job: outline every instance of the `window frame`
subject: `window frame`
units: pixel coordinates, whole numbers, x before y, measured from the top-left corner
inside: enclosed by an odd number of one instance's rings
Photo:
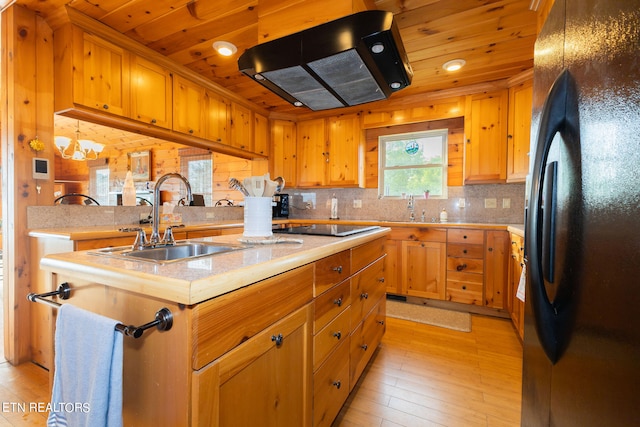
[[[448,142],[449,132],[448,128],[440,128],[431,130],[422,130],[400,133],[387,134],[378,136],[378,198],[402,199],[402,195],[398,196],[386,194],[385,188],[384,177],[386,170],[415,169],[421,169],[436,168],[441,169],[442,182],[441,195],[436,196],[430,195],[429,198],[438,199],[448,199]],[[387,167],[385,163],[386,157],[386,144],[389,142],[404,141],[412,139],[425,138],[431,138],[437,136],[441,136],[442,152],[442,162],[435,164],[407,165]],[[420,194],[413,194],[413,196],[424,196],[421,192]]]

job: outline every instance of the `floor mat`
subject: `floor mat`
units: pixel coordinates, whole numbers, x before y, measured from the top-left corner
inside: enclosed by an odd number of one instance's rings
[[[386,300],[386,316],[396,318],[432,325],[464,332],[471,332],[471,317],[469,313],[447,310],[421,305],[391,300]]]

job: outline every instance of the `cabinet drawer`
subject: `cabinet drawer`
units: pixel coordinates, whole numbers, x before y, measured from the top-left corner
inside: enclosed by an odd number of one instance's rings
[[[215,298],[196,305],[193,311],[193,356],[192,369],[199,369],[263,330],[288,314],[310,302],[312,297],[313,266],[309,264]]]
[[[483,245],[484,243],[484,230],[456,229],[451,229],[447,231],[447,243],[463,243]]]
[[[334,352],[313,376],[314,388],[313,423],[314,427],[319,427],[330,426],[348,396],[350,390],[349,371],[349,344],[348,337],[344,340]]]
[[[350,383],[353,388],[381,340],[386,328],[386,298],[382,296],[371,311],[352,333],[350,340],[351,349],[350,354],[351,359],[350,364]]]
[[[315,299],[314,304],[314,334],[324,327],[329,322],[348,307],[351,301],[350,286],[350,280],[346,280],[335,286]]]
[[[368,313],[381,296],[385,295],[386,291],[386,285],[384,281],[384,258],[381,258],[373,264],[353,276],[351,280],[351,305],[352,327],[361,321],[363,317]]]
[[[484,246],[475,244],[453,243],[447,243],[447,255],[455,257],[478,258],[483,258],[484,254]]]
[[[483,285],[481,279],[479,282],[475,281],[473,276],[478,276],[478,275],[459,273],[460,275],[459,280],[447,280],[446,299],[453,302],[478,305],[483,306]],[[471,280],[463,280],[471,277]]]
[[[465,258],[447,257],[447,264],[448,276],[452,272],[470,273],[479,274],[483,274],[484,261],[481,259]]]
[[[351,272],[354,273],[360,270],[384,255],[384,246],[387,239],[384,237],[365,244],[352,249],[351,250],[351,260],[352,264],[351,268]]]
[[[344,311],[324,328],[317,333],[314,337],[314,352],[313,361],[314,371],[319,368],[319,367],[330,353],[341,343],[347,340],[351,331],[350,324],[350,310],[348,308]]]
[[[318,260],[315,264],[315,277],[314,296],[318,296],[336,284],[351,276],[351,272],[350,268],[351,264],[350,260],[351,256],[350,249]]]

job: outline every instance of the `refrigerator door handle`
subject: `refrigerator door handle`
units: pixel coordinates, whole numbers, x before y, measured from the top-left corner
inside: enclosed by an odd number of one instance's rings
[[[556,202],[557,172],[557,162],[547,163],[549,150],[556,134],[560,133],[565,140],[578,141],[577,93],[574,81],[568,70],[564,70],[554,82],[545,101],[542,112],[533,166],[529,202],[529,213],[526,226],[528,230],[525,243],[527,247],[529,276],[530,280],[526,295],[530,299],[536,331],[541,345],[550,361],[555,364],[559,358],[568,338],[566,334],[566,326],[560,322],[566,317],[559,314],[558,307],[551,302],[545,289],[545,279],[552,284],[554,277]]]

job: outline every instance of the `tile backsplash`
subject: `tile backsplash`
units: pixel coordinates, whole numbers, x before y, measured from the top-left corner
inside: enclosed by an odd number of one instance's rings
[[[447,210],[449,222],[498,223],[508,223],[519,224],[524,222],[525,184],[493,184],[489,185],[473,185],[448,188],[448,199],[423,198],[425,196],[415,196],[414,203],[415,221],[421,221],[423,210],[426,223],[438,218],[443,208]],[[407,200],[398,198],[379,198],[377,189],[293,189],[285,191],[290,195],[290,218],[319,219],[328,219],[330,215],[330,199],[335,192],[338,201],[338,214],[340,219],[384,220],[395,221],[408,221],[410,217]],[[361,203],[360,208],[353,207]],[[460,204],[464,199],[464,207]],[[306,208],[311,204],[311,209]]]
[[[496,184],[494,185],[477,185],[457,187],[449,187],[447,199],[416,197],[414,201],[414,209],[415,221],[421,222],[423,210],[426,223],[438,220],[441,209],[446,208],[449,222],[495,223],[520,224],[524,222],[524,208],[525,184]],[[396,198],[378,198],[377,189],[344,188],[336,189],[305,189],[287,188],[286,193],[290,195],[290,219],[330,219],[330,199],[335,192],[338,201],[338,217],[344,220],[372,220],[409,221],[411,211],[407,208],[408,200]],[[152,212],[149,206],[126,207],[122,206],[101,206],[57,205],[55,206],[32,206],[28,208],[28,228],[33,229],[102,226],[120,227],[138,224],[141,217],[146,217]],[[243,207],[176,207],[174,212],[181,213],[184,224],[236,220],[243,222]],[[464,208],[459,204],[464,199]],[[361,208],[353,207],[361,203]]]

